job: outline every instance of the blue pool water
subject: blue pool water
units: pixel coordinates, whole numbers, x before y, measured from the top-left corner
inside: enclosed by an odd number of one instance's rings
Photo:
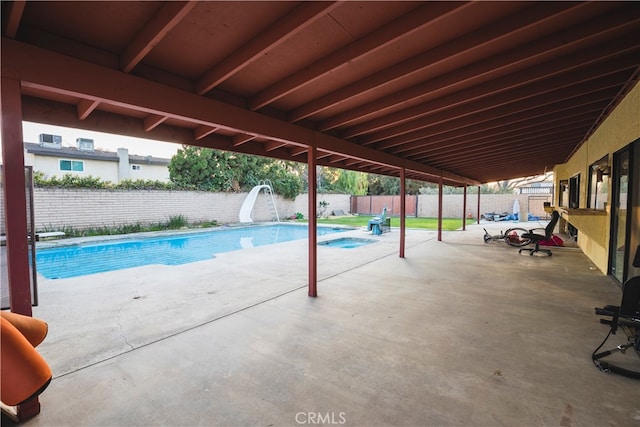
[[[309,233],[307,227],[291,225],[274,225],[219,229],[207,232],[182,234],[148,238],[114,240],[44,249],[37,249],[36,262],[38,272],[48,279],[68,278],[152,264],[177,265],[210,259],[219,253],[307,238]],[[317,227],[318,236],[349,230],[344,228]]]
[[[377,240],[360,238],[339,238],[337,239],[329,240],[318,243],[319,245],[331,247],[336,247],[346,249],[350,249],[359,247],[373,243],[377,242]]]

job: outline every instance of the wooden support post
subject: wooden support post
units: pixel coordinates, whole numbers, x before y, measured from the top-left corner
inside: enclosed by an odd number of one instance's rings
[[[399,258],[405,258],[405,233],[406,211],[406,189],[405,168],[401,168],[400,173],[400,233],[400,239]]]
[[[24,149],[22,127],[21,81],[2,77],[0,85],[0,109],[2,120],[2,153],[4,181],[5,220],[7,259],[7,270],[10,308],[12,312],[32,317],[32,304],[29,262],[29,248],[27,234],[27,204],[25,184]],[[17,416],[21,421],[39,414],[40,410],[39,398],[36,396],[17,406]]]
[[[478,194],[477,213],[477,224],[480,224],[480,216],[481,218],[480,209],[480,202],[481,186],[478,186]]]
[[[308,150],[308,229],[308,241],[309,245],[308,250],[309,257],[308,258],[308,297],[317,297],[317,232],[316,228],[317,224],[317,198],[316,187],[317,183],[316,172],[316,148],[312,146]]]
[[[27,204],[25,187],[24,154],[22,126],[21,85],[19,81],[7,78],[2,78],[0,91],[2,123],[2,156],[3,162],[7,257],[7,267],[9,290],[9,299],[11,311],[19,314],[32,316],[32,305],[29,263],[29,250],[27,234]]]
[[[443,181],[442,176],[441,174],[439,181],[438,204],[438,224],[437,239],[438,241],[442,241],[442,224],[443,202]]]
[[[465,184],[463,188],[463,212],[462,219],[463,221],[462,226],[462,230],[465,231],[466,229],[466,221],[467,201],[467,185]]]

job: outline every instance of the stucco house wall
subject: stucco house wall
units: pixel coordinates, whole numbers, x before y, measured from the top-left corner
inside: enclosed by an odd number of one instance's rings
[[[581,176],[579,191],[579,208],[583,209],[587,207],[590,165],[607,155],[609,156],[609,164],[612,165],[614,153],[640,138],[640,84],[636,84],[578,150],[564,164],[556,165],[554,169],[555,188],[560,189],[560,181],[568,180],[577,174]],[[563,219],[568,221],[578,229],[578,245],[591,260],[603,273],[607,273],[608,267],[610,235],[612,191],[608,191],[607,208],[603,214],[590,214],[574,215],[563,213]],[[554,200],[555,205],[559,205],[559,191],[555,191]],[[613,173],[607,177],[610,189]],[[627,227],[633,226],[629,223]]]
[[[139,179],[146,180],[169,181],[168,159],[156,158],[149,156],[130,155],[127,149],[119,149],[117,153],[105,151],[87,151],[79,150],[73,147],[62,147],[58,148],[44,147],[34,143],[25,143],[25,166],[32,166],[34,171],[44,173],[46,178],[56,177],[60,178],[66,174],[97,177],[104,181],[116,183],[126,179],[135,180]],[[82,171],[60,170],[60,160],[80,161],[84,163]]]

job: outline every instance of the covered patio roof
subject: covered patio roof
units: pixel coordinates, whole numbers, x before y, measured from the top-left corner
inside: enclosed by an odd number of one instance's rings
[[[563,162],[575,151],[637,77],[640,63],[640,4],[636,2],[200,2],[13,2],[2,2],[2,76],[21,81],[23,120],[203,146],[306,162],[308,147],[316,147],[320,165],[398,176],[404,167],[406,177],[455,185],[469,185],[542,173]]]

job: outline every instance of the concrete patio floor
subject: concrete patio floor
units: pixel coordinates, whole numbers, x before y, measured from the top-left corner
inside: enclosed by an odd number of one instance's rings
[[[640,386],[636,380],[597,371],[589,357],[609,331],[594,314],[593,307],[620,303],[620,289],[575,248],[555,248],[552,257],[531,257],[501,243],[483,244],[483,226],[493,231],[526,224],[486,223],[443,234],[443,241],[438,243],[435,232],[408,230],[406,259],[398,258],[399,229],[376,238],[357,229],[350,236],[375,238],[377,243],[353,249],[318,247],[318,298],[307,298],[307,241],[297,241],[223,254],[211,260],[175,267],[156,265],[72,279],[39,281],[40,303],[33,315],[49,322],[50,334],[38,348],[51,365],[55,378],[40,398],[43,411],[24,426],[150,426],[154,425],[247,426],[340,425],[357,426],[640,426]],[[608,348],[625,341],[621,332],[608,341]],[[626,354],[623,360],[640,361],[634,354]]]

